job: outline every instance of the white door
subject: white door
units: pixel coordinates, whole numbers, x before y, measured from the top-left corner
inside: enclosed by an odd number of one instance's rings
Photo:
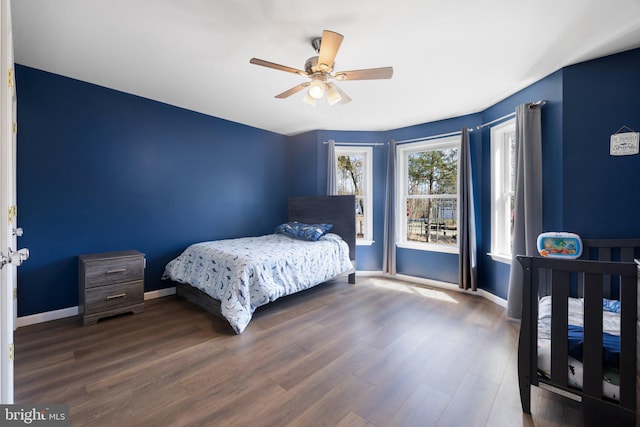
[[[11,20],[10,0],[0,0],[0,60],[1,64],[0,89],[0,403],[5,404],[13,403],[13,361],[14,357],[13,334],[15,328],[17,277],[16,267],[29,257],[27,250],[16,251],[16,240],[21,231],[17,226],[16,187],[16,135],[17,131],[15,86],[13,66],[13,46]]]

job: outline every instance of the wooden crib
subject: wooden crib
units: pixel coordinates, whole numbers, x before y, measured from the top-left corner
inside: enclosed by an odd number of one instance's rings
[[[524,270],[522,319],[519,339],[518,360],[518,373],[522,408],[525,413],[530,413],[531,385],[537,386],[582,402],[585,424],[590,425],[636,425],[638,390],[638,360],[637,355],[638,329],[638,265],[635,261],[640,253],[640,239],[608,240],[584,239],[582,258],[577,260],[521,256],[517,257]],[[620,301],[619,399],[612,399],[603,395],[603,298]],[[583,383],[581,389],[570,385],[568,379],[569,340],[568,335],[568,297],[582,298],[584,314],[582,375]],[[549,375],[541,374],[538,365],[538,334],[539,300],[546,295],[551,295],[551,369]]]

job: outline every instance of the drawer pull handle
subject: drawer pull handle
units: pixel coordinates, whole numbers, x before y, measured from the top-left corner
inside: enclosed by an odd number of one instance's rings
[[[110,295],[108,297],[107,295],[106,300],[112,300],[114,299],[126,297],[127,294],[125,293],[120,293],[122,294]]]
[[[107,269],[106,274],[112,274],[126,272],[127,269],[125,268],[120,269],[108,270]]]

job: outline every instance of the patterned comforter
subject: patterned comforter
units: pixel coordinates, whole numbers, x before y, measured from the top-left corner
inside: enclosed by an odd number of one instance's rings
[[[287,295],[315,286],[352,269],[348,246],[338,235],[330,233],[313,242],[299,240],[280,234],[196,243],[190,246],[179,256],[167,264],[163,278],[194,286],[221,302],[221,312],[238,334],[243,332],[250,320],[255,309],[282,296]]]

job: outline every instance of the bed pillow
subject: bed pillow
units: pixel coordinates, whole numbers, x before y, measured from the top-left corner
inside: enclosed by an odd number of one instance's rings
[[[612,300],[605,298],[603,298],[603,309],[606,311],[614,313],[620,313],[620,301],[616,300]]]
[[[276,233],[280,233],[297,239],[309,241],[316,241],[326,233],[333,227],[333,224],[310,224],[300,223],[296,221],[292,221],[279,225],[276,229]]]

